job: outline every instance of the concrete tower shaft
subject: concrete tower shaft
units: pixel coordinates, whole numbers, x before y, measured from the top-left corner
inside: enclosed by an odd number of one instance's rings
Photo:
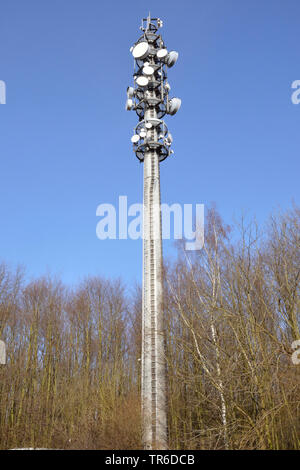
[[[168,52],[162,39],[157,31],[162,25],[162,21],[157,18],[151,18],[149,13],[148,18],[143,18],[141,29],[143,34],[131,49],[135,61],[134,74],[134,87],[127,87],[127,95],[126,110],[134,109],[139,117],[139,122],[134,131],[132,138],[134,151],[140,162],[144,162],[144,197],[143,232],[143,293],[142,326],[141,388],[143,443],[145,449],[168,449],[167,422],[165,334],[164,329],[163,294],[162,223],[161,219],[160,182],[160,163],[174,152],[170,149],[173,140],[162,117],[166,114],[175,114],[180,106],[181,100],[174,98],[169,100],[169,94],[170,87],[167,81],[167,67],[173,67],[178,57],[178,53],[174,51]]]

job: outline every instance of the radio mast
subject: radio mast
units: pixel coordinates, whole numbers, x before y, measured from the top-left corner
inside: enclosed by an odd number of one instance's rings
[[[143,201],[144,205],[143,224],[143,291],[141,381],[142,423],[144,449],[168,449],[167,422],[166,386],[166,368],[163,299],[162,251],[162,239],[160,197],[160,163],[174,152],[170,149],[173,140],[163,119],[165,114],[174,115],[180,107],[182,101],[178,98],[169,98],[170,85],[167,80],[167,69],[173,66],[178,58],[178,53],[174,51],[168,51],[164,42],[158,31],[164,23],[158,18],[151,18],[150,13],[148,17],[142,19],[142,24],[140,28],[143,33],[130,50],[134,58],[134,86],[127,88],[126,110],[136,110],[139,120],[132,137],[133,149],[139,161],[144,163],[144,188]]]

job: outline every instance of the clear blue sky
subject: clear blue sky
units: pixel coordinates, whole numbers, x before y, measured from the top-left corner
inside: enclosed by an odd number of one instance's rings
[[[177,116],[165,118],[174,139],[174,157],[161,165],[162,201],[170,203],[208,203],[215,201],[220,212],[227,222],[242,212],[254,215],[262,223],[277,206],[288,208],[293,199],[299,203],[299,146],[300,106],[291,103],[291,83],[300,78],[299,37],[300,1],[296,0],[209,0],[122,1],[106,2],[97,0],[10,0],[0,4],[0,78],[7,84],[7,105],[0,105],[0,149],[1,161],[0,184],[0,258],[14,265],[20,263],[26,266],[29,277],[39,276],[47,271],[60,275],[65,282],[72,283],[87,275],[120,276],[130,283],[140,281],[142,265],[141,241],[99,241],[96,236],[96,209],[99,203],[117,203],[119,195],[127,195],[129,204],[142,201],[142,169],[132,151],[130,139],[137,115],[124,111],[126,88],[132,84],[132,58],[129,49],[139,35],[140,19],[149,12],[165,20],[162,32],[168,48],[180,51],[179,61],[168,73],[173,95],[182,98],[182,106]],[[172,250],[165,242],[165,254]]]

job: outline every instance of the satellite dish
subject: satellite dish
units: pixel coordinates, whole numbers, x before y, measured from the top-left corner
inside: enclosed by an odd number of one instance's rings
[[[134,95],[134,88],[132,87],[128,87],[127,90],[127,96],[128,98],[132,98]]]
[[[146,132],[143,128],[140,133],[140,137],[142,138],[146,137]]]
[[[129,98],[129,99],[126,100],[126,102],[125,109],[127,110],[131,110],[133,107],[133,100]]]
[[[131,137],[131,142],[133,143],[137,143],[139,141],[140,137],[138,134],[136,134]]]
[[[143,68],[143,72],[146,76],[150,76],[153,75],[154,71],[154,68],[150,66],[146,65],[148,66],[144,66]]]
[[[177,98],[172,98],[169,102],[169,109],[168,114],[172,115],[176,114],[179,109],[181,105],[181,99]]]
[[[148,121],[145,125],[145,126],[147,129],[151,129],[152,128],[152,124],[149,122]]]
[[[158,58],[158,59],[162,59],[166,57],[168,53],[167,49],[166,49],[162,48],[164,49],[159,49],[156,54]]]
[[[146,57],[147,57],[149,50],[149,44],[146,42],[140,42],[133,48],[132,53],[133,57],[136,59],[143,59]]]
[[[139,76],[136,80],[136,82],[139,86],[143,87],[147,86],[149,81],[147,77],[143,76]]]
[[[179,54],[175,51],[171,51],[168,55],[166,62],[168,67],[172,67],[177,62]]]

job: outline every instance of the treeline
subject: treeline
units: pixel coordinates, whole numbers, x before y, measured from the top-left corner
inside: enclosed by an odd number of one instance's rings
[[[169,445],[173,449],[300,449],[300,365],[292,363],[293,341],[300,339],[299,300],[300,272],[300,210],[296,207],[284,214],[277,215],[261,233],[254,223],[248,225],[243,221],[234,227],[226,226],[214,208],[207,211],[206,217],[204,250],[186,253],[179,245],[177,260],[165,263],[165,298],[164,302],[168,388]],[[0,445],[2,449],[21,447],[41,447],[67,449],[141,449],[140,404],[141,310],[141,288],[130,294],[120,280],[88,278],[73,290],[64,286],[60,280],[48,277],[26,283],[21,270],[12,270],[3,263],[0,267],[0,336],[7,344],[7,365],[0,367]]]

